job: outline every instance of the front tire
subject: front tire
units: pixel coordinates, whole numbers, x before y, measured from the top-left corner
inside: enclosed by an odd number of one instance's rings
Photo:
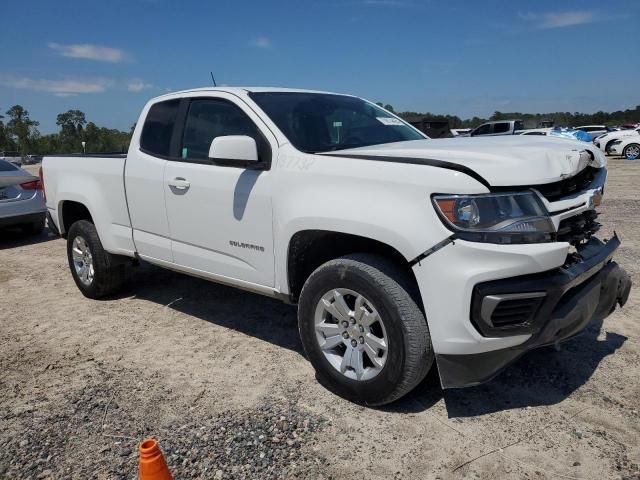
[[[68,231],[67,244],[67,250],[69,266],[75,283],[84,296],[93,299],[99,299],[116,293],[124,284],[126,272],[125,260],[121,257],[108,253],[102,246],[95,227],[90,221],[81,220],[74,223]]]
[[[325,263],[311,274],[301,292],[298,312],[299,330],[305,353],[316,370],[318,381],[332,392],[351,401],[372,406],[380,406],[394,401],[412,390],[426,375],[432,366],[434,357],[425,316],[416,302],[417,295],[415,283],[410,276],[384,257],[368,254],[352,254]]]
[[[640,158],[640,144],[635,143],[631,143],[625,147],[623,153],[623,157],[624,157],[629,160],[635,160],[639,158]]]
[[[606,144],[605,149],[605,154],[607,155],[611,155],[611,149],[612,145],[615,140],[611,140]]]

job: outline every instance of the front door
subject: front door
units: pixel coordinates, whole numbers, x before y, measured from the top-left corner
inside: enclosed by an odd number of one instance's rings
[[[231,163],[219,164],[208,158],[209,148],[214,137],[228,135],[247,135],[255,138],[259,148],[261,166],[270,165],[271,155],[277,152],[275,139],[254,112],[232,96],[219,91],[212,97],[185,99],[183,124],[179,151],[180,159],[168,161],[164,176],[167,213],[171,235],[174,264],[204,273],[214,278],[224,277],[264,286],[274,286],[274,256],[272,218],[271,181],[272,173],[267,169],[251,169],[235,166]]]

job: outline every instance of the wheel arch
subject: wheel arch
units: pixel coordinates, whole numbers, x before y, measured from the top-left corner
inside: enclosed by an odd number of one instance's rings
[[[314,270],[328,261],[353,253],[369,253],[390,259],[406,273],[417,288],[417,281],[408,259],[395,247],[379,240],[350,233],[328,230],[309,229],[299,231],[291,236],[286,252],[286,280],[288,288],[289,301],[296,302],[304,284]]]
[[[65,238],[72,224],[80,220],[86,220],[94,223],[93,216],[90,210],[84,202],[73,200],[62,200],[58,206],[60,234]]]

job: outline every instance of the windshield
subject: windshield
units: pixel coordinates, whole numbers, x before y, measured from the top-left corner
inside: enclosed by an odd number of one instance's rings
[[[249,95],[271,119],[297,149],[309,153],[318,153],[365,146],[412,140],[418,140],[427,138],[414,129],[376,105],[370,103],[358,98],[341,95],[297,92],[254,92]]]

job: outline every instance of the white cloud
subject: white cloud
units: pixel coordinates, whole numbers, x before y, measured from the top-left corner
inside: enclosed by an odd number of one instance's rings
[[[146,89],[149,89],[156,88],[154,84],[146,83],[142,80],[137,79],[130,81],[127,85],[127,87],[128,91],[133,92],[140,92]]]
[[[101,78],[95,79],[35,79],[27,77],[19,77],[0,74],[0,85],[11,88],[24,89],[54,93],[57,96],[70,96],[79,94],[94,93],[102,93],[110,86],[112,82],[106,79]]]
[[[114,63],[118,63],[127,59],[127,56],[124,51],[116,48],[107,47],[89,44],[80,44],[64,45],[56,43],[49,43],[48,47],[65,57],[84,59]]]
[[[520,19],[533,24],[537,28],[544,29],[561,28],[592,23],[597,21],[597,17],[593,11],[568,11],[564,12],[549,12],[541,14],[537,14],[530,12],[519,12],[518,16]]]
[[[250,42],[250,46],[262,49],[266,49],[271,48],[272,44],[271,40],[267,37],[259,37]]]

